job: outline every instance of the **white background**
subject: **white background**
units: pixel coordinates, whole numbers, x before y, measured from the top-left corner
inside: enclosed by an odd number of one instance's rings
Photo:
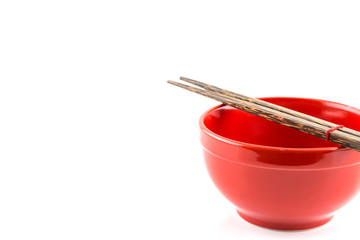
[[[336,101],[360,108],[359,86],[360,72],[360,3],[356,1],[278,1],[224,1],[158,1],[90,1],[27,1],[0,1],[0,239],[306,239],[357,239],[360,235],[359,221],[360,197],[356,198],[338,212],[333,220],[325,226],[310,231],[286,232],[268,230],[251,225],[238,217],[233,206],[218,192],[208,176],[203,162],[199,140],[198,119],[203,112],[218,103],[167,84],[168,79],[176,80],[182,75],[255,97],[274,96],[290,96],[318,98]]]

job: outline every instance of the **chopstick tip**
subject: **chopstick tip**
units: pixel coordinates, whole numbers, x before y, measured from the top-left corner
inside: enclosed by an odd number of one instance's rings
[[[173,84],[174,82],[175,81],[169,80],[167,80],[167,83]]]

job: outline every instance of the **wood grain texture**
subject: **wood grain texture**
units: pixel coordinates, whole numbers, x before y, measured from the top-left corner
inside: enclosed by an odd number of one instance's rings
[[[240,94],[234,92],[219,88],[218,87],[185,77],[180,77],[180,79],[184,81],[203,88],[209,90],[223,94],[242,100],[250,102],[279,111],[285,113],[307,120],[323,125],[329,128],[337,127],[337,124],[305,114],[274,104],[258,99],[249,97],[244,95]],[[351,134],[360,137],[360,132],[354,130],[346,127],[342,127],[339,131]]]
[[[237,94],[229,94],[229,92],[210,85],[207,89],[203,89],[168,80],[169,83],[187,90],[207,97],[218,101],[236,108],[258,116],[263,118],[298,130],[323,139],[326,139],[326,133],[329,127],[321,124],[322,120],[317,118],[314,121],[308,120],[314,118],[302,118],[295,115],[262,105],[254,102],[254,100],[249,101],[239,98]],[[355,150],[360,151],[360,137],[353,134],[341,131],[341,128],[330,133],[329,141]],[[356,134],[360,134],[360,133],[353,130]],[[334,126],[337,124],[330,123]]]

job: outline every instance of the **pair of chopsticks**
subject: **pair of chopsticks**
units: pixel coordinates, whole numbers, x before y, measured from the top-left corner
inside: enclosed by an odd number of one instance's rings
[[[360,151],[360,132],[305,114],[277,105],[257,99],[251,98],[246,96],[195,80],[183,77],[180,77],[181,80],[194,85],[197,87],[187,85],[169,80],[168,83],[172,84],[190,91],[213,99],[239,109],[266,119],[295,129],[349,148]]]

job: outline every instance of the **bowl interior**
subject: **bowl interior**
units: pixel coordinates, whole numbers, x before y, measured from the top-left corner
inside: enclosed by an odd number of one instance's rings
[[[204,117],[204,124],[207,129],[216,134],[226,138],[245,143],[275,147],[292,148],[309,148],[330,147],[339,146],[335,144],[299,131],[270,121],[234,108],[232,107],[223,105],[208,112]],[[360,110],[341,104],[324,100],[280,97],[274,97],[270,98],[261,98],[264,100],[282,106],[338,124],[340,124],[358,131],[360,130]]]

